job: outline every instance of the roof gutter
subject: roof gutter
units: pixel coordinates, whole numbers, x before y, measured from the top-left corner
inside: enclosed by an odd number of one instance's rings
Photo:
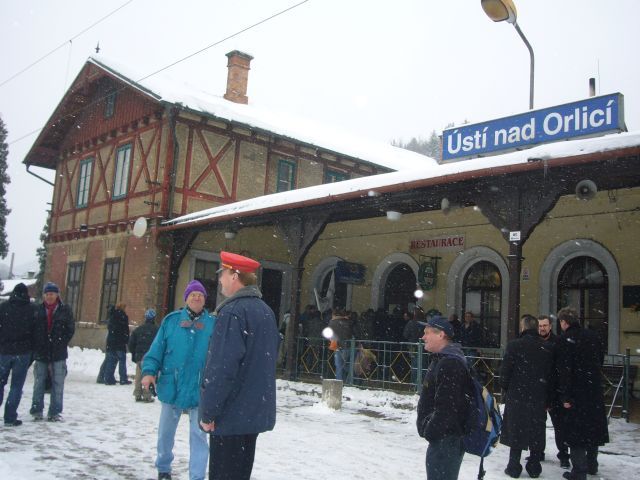
[[[26,172],[32,175],[55,188],[55,184],[44,178],[33,172],[29,170],[31,166],[30,164],[26,164]]]
[[[397,193],[407,190],[464,181],[494,177],[509,174],[514,174],[546,169],[585,164],[621,157],[640,154],[640,145],[600,152],[571,156],[547,160],[535,158],[530,158],[527,163],[486,168],[458,173],[419,179],[413,181],[375,187],[375,191],[381,194]],[[292,203],[276,205],[270,207],[242,212],[234,212],[206,219],[158,227],[162,231],[169,231],[196,227],[207,224],[222,223],[236,218],[257,216],[265,214],[350,200],[367,196],[371,187],[335,195],[330,195],[303,201]]]

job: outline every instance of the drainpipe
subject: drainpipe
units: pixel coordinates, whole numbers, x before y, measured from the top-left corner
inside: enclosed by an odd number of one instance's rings
[[[163,216],[167,219],[172,218],[172,214],[174,201],[175,180],[179,153],[179,145],[176,130],[176,126],[178,113],[179,109],[172,105],[166,108],[168,120],[170,145],[167,146],[171,152],[171,156],[168,156],[167,161],[170,165],[165,164],[167,174],[164,183],[164,195],[162,209]],[[177,277],[177,272],[172,272],[174,251],[175,244],[167,261],[168,270],[167,281],[164,290],[163,306],[168,312],[173,310]],[[161,235],[174,235],[167,232],[161,233]],[[172,238],[172,244],[176,242]]]
[[[55,184],[44,178],[33,172],[29,170],[31,166],[30,164],[27,164],[26,167],[27,174],[28,173],[32,175],[55,188]]]

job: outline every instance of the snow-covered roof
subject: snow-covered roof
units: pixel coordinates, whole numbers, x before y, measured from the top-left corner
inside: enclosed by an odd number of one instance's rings
[[[545,161],[552,167],[554,160],[627,148],[640,147],[640,131],[608,135],[602,137],[559,142],[541,145],[525,150],[498,155],[420,168],[416,168],[309,187],[257,197],[192,213],[164,222],[164,226],[183,225],[237,215],[254,213],[278,209],[278,207],[295,208],[316,200],[318,204],[323,199],[328,203],[335,197],[362,193],[410,183],[415,185],[416,181],[441,178],[443,184],[453,181],[461,174],[471,174],[475,171],[485,173],[489,170],[529,163],[533,159]]]
[[[232,102],[161,74],[153,74],[147,78],[135,72],[131,68],[101,57],[90,57],[88,61],[108,71],[113,75],[155,100],[180,105],[184,108],[203,113],[225,120],[242,124],[252,128],[272,133],[291,140],[395,170],[414,168],[418,165],[429,166],[437,164],[435,159],[381,142],[372,142],[324,125],[315,123],[309,119],[299,118],[285,113],[268,110],[252,104],[246,105]]]
[[[7,296],[11,294],[16,285],[20,283],[24,283],[28,287],[35,284],[37,281],[36,277],[29,279],[6,279],[1,281],[3,287],[1,293],[0,291],[0,296]]]

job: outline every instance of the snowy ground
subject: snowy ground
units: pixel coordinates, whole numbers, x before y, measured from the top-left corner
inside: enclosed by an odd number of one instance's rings
[[[342,409],[336,413],[320,403],[321,386],[294,382],[278,381],[278,415],[275,430],[259,436],[253,476],[256,480],[311,479],[352,480],[391,480],[409,478],[425,478],[424,467],[425,441],[417,436],[414,425],[417,396],[345,388]],[[60,423],[32,422],[28,414],[33,380],[30,372],[18,414],[25,423],[19,427],[5,427],[0,423],[0,479],[22,480],[69,479],[153,479],[157,475],[153,467],[159,404],[134,403],[131,386],[103,386],[95,383],[96,374],[103,357],[100,351],[72,348],[68,362],[69,374],[65,386],[64,421]],[[610,426],[612,442],[604,447],[600,456],[600,476],[591,478],[619,479],[640,472],[640,455],[637,444],[640,440],[640,426],[613,419]],[[188,479],[188,426],[185,417],[180,425],[176,440],[173,478]],[[507,463],[508,449],[501,445],[485,460],[486,480],[508,478],[502,473]],[[563,471],[555,457],[552,429],[548,428],[548,448],[541,478],[561,479]],[[476,479],[479,458],[465,455],[459,479]],[[135,371],[130,363],[130,375]]]

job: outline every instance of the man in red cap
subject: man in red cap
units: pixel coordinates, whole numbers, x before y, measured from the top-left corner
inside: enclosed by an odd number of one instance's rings
[[[256,285],[257,279],[255,272],[261,264],[250,258],[227,252],[220,252],[222,268],[218,271],[221,293],[227,298],[216,307],[217,320],[209,346],[202,384],[200,403],[200,424],[203,430],[211,433],[210,444],[209,478],[217,480],[249,480],[253,466],[257,436],[263,432],[272,430],[275,424],[276,406],[275,372],[279,337],[274,313],[261,298],[262,294]]]

